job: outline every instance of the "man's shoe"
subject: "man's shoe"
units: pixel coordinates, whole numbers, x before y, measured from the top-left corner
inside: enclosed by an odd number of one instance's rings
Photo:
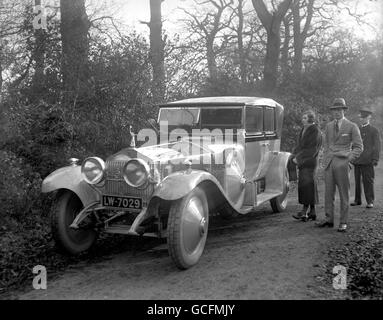
[[[347,228],[347,224],[340,224],[337,231],[340,232],[346,232]]]
[[[374,207],[373,203],[370,203],[366,205],[366,208],[370,208],[369,209]]]
[[[361,205],[361,202],[353,202],[349,205],[353,206],[357,206]]]
[[[314,225],[317,227],[332,227],[334,226],[333,222],[332,222],[325,220],[324,221],[318,222]]]

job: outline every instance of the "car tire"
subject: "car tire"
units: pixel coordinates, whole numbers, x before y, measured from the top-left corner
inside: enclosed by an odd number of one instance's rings
[[[286,209],[287,205],[287,200],[289,188],[289,178],[287,168],[285,171],[284,184],[283,191],[282,195],[281,195],[270,200],[271,207],[274,213],[278,213],[282,212]]]
[[[167,240],[169,253],[173,261],[179,269],[188,269],[198,262],[203,252],[205,246],[208,230],[209,214],[207,198],[203,188],[197,187],[186,196],[173,202],[170,206],[167,229]]]
[[[76,255],[89,249],[95,243],[97,232],[91,228],[81,228],[77,230],[69,227],[77,215],[83,207],[83,204],[76,194],[69,190],[65,190],[58,193],[52,212],[51,223],[52,234],[58,248],[69,254]]]

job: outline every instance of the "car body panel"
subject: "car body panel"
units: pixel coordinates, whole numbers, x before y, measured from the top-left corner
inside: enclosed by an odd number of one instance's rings
[[[78,195],[84,206],[84,207],[92,203],[100,201],[100,193],[98,192],[88,184],[84,181],[81,175],[81,166],[67,166],[56,170],[53,172],[44,179],[42,185],[42,192],[46,193],[62,189],[67,189],[72,191]]]

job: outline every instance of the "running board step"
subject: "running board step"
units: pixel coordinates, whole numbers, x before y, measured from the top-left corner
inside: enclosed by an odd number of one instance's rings
[[[130,235],[135,235],[135,236],[139,235],[143,235],[151,237],[157,237],[159,236],[155,233],[144,233],[145,228],[143,227],[138,227],[138,231],[140,232],[135,232],[131,230],[131,226],[129,225],[113,224],[115,225],[110,225],[106,227],[104,231],[107,233],[119,234]]]
[[[257,195],[257,206],[263,203],[276,197],[281,195],[283,193],[281,192],[264,192],[264,193]]]
[[[245,205],[241,207],[239,212],[242,214],[248,213],[254,210],[255,210],[255,208],[261,204],[278,196],[282,194],[281,192],[268,192],[264,193],[258,194],[256,200],[257,200],[256,205],[257,206]]]

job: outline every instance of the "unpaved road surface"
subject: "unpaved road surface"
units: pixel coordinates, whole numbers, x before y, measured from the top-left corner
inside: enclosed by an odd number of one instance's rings
[[[318,279],[319,266],[324,262],[328,248],[343,241],[345,235],[328,228],[315,228],[313,222],[298,222],[290,216],[300,208],[297,203],[296,189],[292,188],[288,207],[285,213],[273,214],[269,205],[258,208],[256,212],[228,221],[223,221],[217,218],[212,219],[205,250],[198,264],[189,270],[181,271],[176,268],[168,255],[165,243],[154,240],[150,248],[138,249],[133,252],[127,251],[114,255],[103,261],[91,264],[87,263],[78,264],[68,269],[58,277],[50,278],[48,269],[48,290],[33,290],[17,295],[18,299],[243,299],[331,299],[332,282],[322,291]],[[377,201],[374,209],[366,210],[364,204],[360,207],[351,207],[350,217],[350,233],[353,223],[361,223],[365,214],[374,211],[382,212],[383,178],[382,161],[376,171],[376,183],[375,188]],[[320,219],[324,217],[323,204],[323,182],[319,182],[320,201],[317,212]],[[353,200],[353,185],[350,199]],[[337,209],[340,207],[337,198]]]

